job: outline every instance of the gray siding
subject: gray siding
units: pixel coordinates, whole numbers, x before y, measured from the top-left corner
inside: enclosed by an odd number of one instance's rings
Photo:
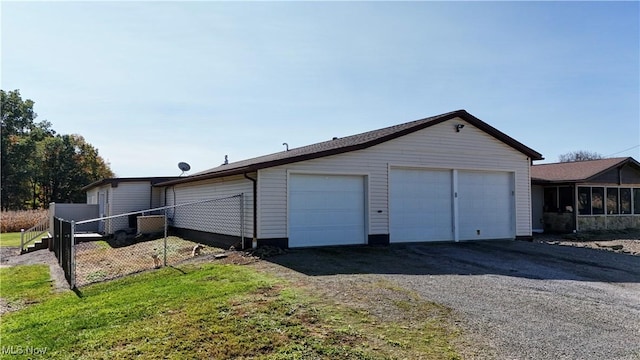
[[[151,204],[151,186],[149,181],[142,182],[125,182],[121,183],[116,187],[109,188],[109,215],[112,216],[125,213],[149,209]],[[115,231],[127,228],[129,224],[128,217],[120,217],[109,220],[108,225],[107,233],[114,233]]]
[[[602,184],[617,185],[619,181],[618,169],[613,169],[609,171],[596,177],[589,181],[589,183],[600,184]]]
[[[163,206],[164,202],[164,195],[165,191],[164,188],[160,188],[154,187],[152,189],[151,197],[152,195],[151,202],[151,208],[157,208]]]
[[[403,166],[442,169],[490,170],[513,172],[515,177],[516,229],[516,236],[531,236],[530,159],[525,155],[460,119],[452,119],[417,132],[362,150],[296,163],[265,169],[259,171],[258,228],[258,238],[278,238],[287,237],[287,175],[292,172],[351,174],[367,175],[368,197],[368,214],[369,234],[389,234],[388,173],[391,166]],[[459,132],[455,132],[454,125],[462,122],[466,126]]]
[[[86,203],[89,204],[97,204],[98,202],[98,188],[95,188],[88,190],[86,194]]]
[[[214,179],[177,185],[167,189],[166,205],[184,204],[223,198],[244,194],[244,207],[242,211],[244,215],[244,237],[250,237],[253,229],[253,183],[242,176],[233,176],[228,178]],[[178,207],[168,215],[173,218],[174,226],[184,228],[238,236],[239,215],[240,211],[234,199],[227,201],[214,201],[203,204]],[[164,188],[161,195],[164,199]]]
[[[636,185],[640,185],[640,171],[634,168],[629,166],[624,166],[626,167],[623,167],[621,176],[622,178],[622,184],[628,185],[631,184]]]
[[[640,184],[640,172],[634,168],[627,165],[621,169],[620,174],[617,168],[612,169],[596,177],[585,183],[586,184],[594,185],[595,186],[600,185],[602,186],[613,185],[617,186],[621,182],[622,185],[636,185]]]
[[[128,182],[126,183],[120,183],[117,187],[113,187],[110,189],[112,201],[111,207],[112,215],[141,210],[149,209],[151,204],[151,187],[149,182]]]

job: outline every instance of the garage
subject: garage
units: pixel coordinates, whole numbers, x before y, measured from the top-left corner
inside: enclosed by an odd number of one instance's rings
[[[300,247],[362,244],[366,243],[365,218],[365,185],[364,176],[338,175],[291,174],[289,178],[289,247]]]
[[[513,176],[510,172],[469,171],[442,169],[405,169],[393,168],[390,173],[390,243],[411,242],[467,240],[500,239],[515,238],[514,221]]]
[[[397,169],[393,169],[390,174],[390,241],[395,243],[404,242],[433,241],[453,241],[452,174],[451,170]]]
[[[311,247],[341,245],[385,245],[396,243],[531,238],[531,188],[530,169],[532,161],[543,159],[542,155],[463,110],[447,113],[346,136],[332,136],[313,144],[292,147],[253,158],[224,163],[210,169],[159,184],[159,193],[164,194],[165,204],[242,195],[238,209],[243,217],[236,216],[238,231],[234,238],[220,232],[212,235],[223,240],[225,246],[242,246]],[[210,236],[209,231],[204,227],[197,230],[204,239]]]

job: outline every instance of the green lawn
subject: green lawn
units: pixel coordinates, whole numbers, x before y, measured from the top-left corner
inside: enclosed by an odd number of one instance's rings
[[[13,232],[11,233],[0,233],[0,247],[20,247],[21,243],[21,233],[19,232]]]
[[[29,265],[25,266],[17,266],[0,268],[0,296],[10,302],[24,305],[43,301],[51,296],[52,286],[48,265]]]
[[[38,302],[14,313],[3,314],[0,326],[3,347],[17,346],[46,349],[46,358],[93,359],[132,358],[152,359],[169,358],[184,358],[321,359],[385,359],[389,358],[454,359],[460,358],[450,347],[456,333],[444,325],[448,313],[437,305],[423,304],[426,308],[409,322],[384,321],[363,310],[357,310],[316,297],[284,281],[245,266],[208,264],[165,268],[82,288],[80,293],[49,294],[44,298],[36,296]],[[6,286],[15,287],[26,275],[19,272],[7,273],[4,268],[1,277],[3,298]],[[31,285],[22,289],[11,289],[11,296],[22,293],[30,297]],[[388,304],[401,307],[405,304]]]

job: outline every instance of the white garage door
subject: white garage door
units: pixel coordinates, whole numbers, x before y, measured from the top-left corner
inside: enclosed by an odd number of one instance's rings
[[[390,177],[390,242],[442,241],[453,240],[452,213],[452,172],[447,170],[395,169],[392,169]]]
[[[366,244],[365,233],[365,205],[364,176],[312,175],[292,174],[289,179],[289,247],[296,247],[357,244]]]
[[[513,182],[511,173],[503,172],[486,172],[458,171],[458,180],[459,240],[490,239],[505,239],[514,237],[514,227]]]

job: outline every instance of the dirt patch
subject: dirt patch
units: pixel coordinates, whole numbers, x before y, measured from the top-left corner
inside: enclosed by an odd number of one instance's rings
[[[640,256],[640,239],[634,239],[616,238],[614,235],[608,238],[604,236],[598,236],[597,239],[589,239],[588,236],[584,239],[572,234],[568,235],[543,234],[534,236],[534,242],[543,243],[554,245],[569,246],[594,249],[636,256]]]
[[[260,271],[266,272],[293,283],[297,287],[305,289],[315,296],[352,309],[369,314],[379,323],[400,324],[408,329],[423,326],[426,318],[430,322],[439,324],[450,333],[460,335],[452,337],[456,350],[466,359],[495,359],[495,352],[483,337],[471,332],[460,333],[463,322],[459,314],[451,312],[448,308],[426,300],[417,293],[397,284],[380,274],[355,271],[351,271],[348,261],[360,264],[368,263],[373,266],[371,257],[375,258],[375,267],[381,269],[389,269],[393,272],[406,264],[399,260],[405,251],[401,248],[363,248],[327,249],[314,249],[320,252],[329,252],[333,251],[346,253],[350,260],[331,262],[325,257],[315,256],[307,251],[288,251],[273,258],[254,262],[250,266]],[[288,261],[280,261],[284,258],[300,257],[294,263],[304,264],[303,269],[316,269],[305,273],[287,266]]]
[[[17,302],[10,302],[3,298],[0,298],[0,315],[2,315],[9,312],[17,311],[23,308],[23,304],[21,304]]]
[[[76,286],[83,286],[92,283],[118,278],[130,274],[162,267],[165,263],[165,242],[164,238],[146,241],[125,246],[115,247],[105,241],[98,241],[84,242],[76,245]],[[193,249],[198,243],[171,236],[166,239],[166,265],[178,264],[193,258]],[[199,251],[200,257],[213,256],[222,252],[224,250],[212,247],[204,246]]]

